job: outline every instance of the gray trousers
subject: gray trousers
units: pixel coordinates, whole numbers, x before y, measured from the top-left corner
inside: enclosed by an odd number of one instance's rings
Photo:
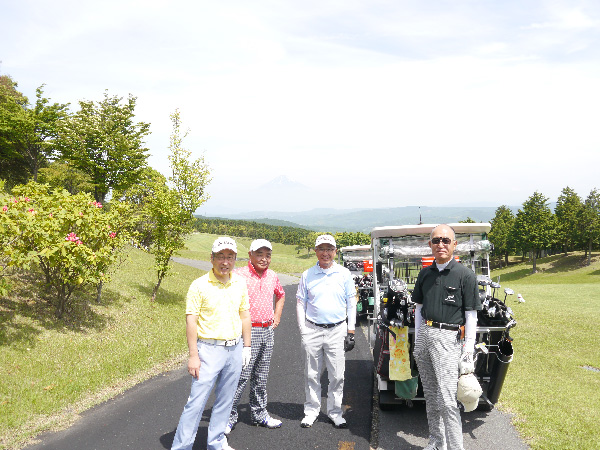
[[[413,355],[417,364],[423,387],[426,403],[426,408],[430,437],[438,447],[442,448],[445,442],[448,450],[463,450],[462,424],[456,396],[459,373],[459,361],[461,356],[462,342],[458,340],[456,331],[433,328],[421,323]]]

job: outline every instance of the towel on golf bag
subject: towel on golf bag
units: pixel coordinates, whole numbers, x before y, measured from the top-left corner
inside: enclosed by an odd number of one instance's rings
[[[389,370],[389,380],[404,381],[412,378],[410,363],[409,345],[408,338],[408,327],[398,328],[400,327],[389,327],[396,335],[396,340],[390,333],[390,340],[389,347],[390,351]]]

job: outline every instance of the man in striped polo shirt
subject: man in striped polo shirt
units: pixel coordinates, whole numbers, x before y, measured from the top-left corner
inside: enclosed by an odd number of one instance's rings
[[[242,371],[238,384],[225,433],[229,434],[234,427],[238,420],[238,406],[242,393],[250,379],[250,390],[249,401],[251,420],[254,425],[261,426],[272,429],[281,427],[282,421],[271,417],[267,411],[267,393],[266,388],[271,358],[274,345],[274,330],[279,324],[285,300],[285,294],[276,273],[269,268],[272,252],[272,246],[270,242],[264,239],[259,239],[252,242],[249,249],[249,261],[247,266],[235,270],[236,274],[242,276],[246,281],[248,289],[252,327],[251,336],[251,357],[250,362]],[[275,295],[275,309],[273,305],[273,299]]]
[[[431,266],[422,269],[418,276],[411,299],[417,304],[415,310],[415,345],[413,355],[417,364],[424,391],[430,440],[424,450],[463,450],[462,424],[456,396],[459,374],[474,373],[473,354],[476,336],[477,312],[481,308],[475,272],[453,259],[453,254],[457,244],[454,229],[442,223],[432,230],[429,242],[435,261]]]

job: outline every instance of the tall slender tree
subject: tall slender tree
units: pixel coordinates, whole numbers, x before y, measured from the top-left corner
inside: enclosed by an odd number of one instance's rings
[[[600,193],[597,189],[593,189],[586,199],[580,212],[579,228],[581,231],[581,237],[585,246],[587,257],[587,265],[591,265],[591,253],[594,245],[598,245],[600,242]]]
[[[555,236],[554,217],[548,203],[548,198],[537,191],[525,201],[522,208],[518,210],[513,228],[512,236],[517,247],[522,250],[531,252],[533,261],[532,273],[537,273],[536,259],[539,251],[550,247],[555,241]]]
[[[494,247],[494,252],[504,257],[504,262],[507,267],[508,264],[508,257],[511,251],[514,250],[514,244],[512,238],[512,229],[514,225],[515,218],[510,207],[503,205],[496,209],[494,218],[491,221],[491,229],[489,234],[489,238]]]
[[[202,157],[191,162],[191,152],[182,146],[183,139],[187,136],[187,132],[182,133],[180,114],[177,109],[171,116],[173,127],[170,142],[170,153],[169,157],[172,173],[168,180],[170,185],[156,186],[155,198],[148,206],[149,214],[154,225],[151,250],[155,257],[155,268],[157,275],[157,281],[152,294],[152,301],[154,301],[163,279],[171,270],[170,260],[175,253],[184,247],[184,239],[193,229],[194,218],[193,214],[207,199],[206,187],[210,180],[210,172]]]
[[[580,231],[578,225],[580,211],[583,206],[582,200],[574,190],[567,186],[562,191],[559,197],[555,208],[556,226],[557,240],[562,247],[565,254],[574,249],[577,242]]]

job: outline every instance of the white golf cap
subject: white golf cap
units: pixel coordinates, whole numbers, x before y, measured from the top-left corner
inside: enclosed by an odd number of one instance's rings
[[[249,250],[251,251],[255,251],[261,248],[265,247],[269,249],[270,250],[272,250],[272,246],[270,242],[268,240],[264,239],[255,239],[251,244]]]
[[[336,247],[336,243],[334,237],[330,235],[321,235],[317,237],[315,244],[315,248],[322,244],[329,244],[333,246],[334,247]]]
[[[226,237],[218,237],[214,242],[212,248],[212,253],[217,253],[225,249],[229,249],[237,254],[237,247],[235,242],[232,238]]]
[[[465,413],[473,411],[478,407],[479,399],[483,392],[481,387],[473,373],[460,376],[458,383],[457,394],[457,400],[463,404]]]

